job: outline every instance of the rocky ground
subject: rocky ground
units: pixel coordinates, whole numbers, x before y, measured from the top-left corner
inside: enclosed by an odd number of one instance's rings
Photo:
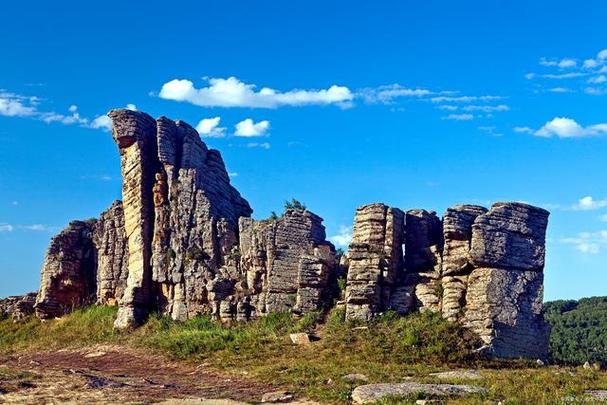
[[[258,402],[272,395],[279,396],[276,387],[247,378],[224,375],[207,370],[205,364],[196,367],[169,361],[161,356],[153,355],[140,350],[115,346],[96,346],[86,349],[31,353],[18,356],[0,356],[0,403],[43,403],[47,404],[70,403],[130,403],[182,403],[187,399],[192,403],[227,404]],[[289,403],[307,403],[294,400]]]

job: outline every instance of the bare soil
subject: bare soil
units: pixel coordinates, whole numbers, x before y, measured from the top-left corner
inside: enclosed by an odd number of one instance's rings
[[[164,357],[137,349],[114,346],[97,346],[85,349],[30,353],[17,356],[0,356],[0,403],[42,403],[46,404],[67,403],[151,403],[182,399],[226,399],[251,403],[259,402],[263,394],[274,391],[279,388],[242,376],[228,376],[209,369],[208,365],[202,364],[197,366],[174,362]]]

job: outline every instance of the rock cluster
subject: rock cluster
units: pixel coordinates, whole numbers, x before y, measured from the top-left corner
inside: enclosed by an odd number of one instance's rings
[[[502,357],[546,357],[548,332],[542,313],[544,250],[548,211],[521,203],[496,203],[489,209],[473,205],[458,205],[446,210],[442,220],[432,211],[417,209],[405,211],[378,203],[359,207],[356,211],[352,242],[346,257],[337,266],[334,246],[327,241],[322,218],[303,208],[286,209],[282,217],[254,221],[249,204],[232,185],[219,152],[205,146],[195,129],[184,122],[128,110],[114,110],[109,113],[121,161],[123,203],[117,200],[97,219],[73,222],[51,241],[42,270],[41,285],[35,302],[35,312],[41,319],[60,316],[73,309],[91,303],[119,306],[115,327],[126,328],[138,325],[154,309],[181,321],[203,313],[225,321],[243,321],[277,311],[303,314],[328,308],[332,302],[338,275],[347,269],[344,305],[347,319],[368,320],[387,309],[403,313],[420,310],[438,312],[451,321],[458,321],[477,332],[492,354]],[[25,298],[17,315],[28,312]]]
[[[486,344],[489,351],[499,357],[526,357],[545,358],[547,354],[548,330],[542,314],[544,256],[545,252],[545,235],[549,213],[543,209],[520,203],[496,203],[488,210],[480,206],[460,205],[447,209],[442,221],[432,212],[421,210],[403,211],[380,204],[368,204],[357,209],[348,257],[349,265],[346,292],[346,315],[347,319],[368,320],[378,313],[390,309],[403,314],[415,310],[441,312],[444,317],[452,321],[459,321],[476,332]]]
[[[35,310],[40,318],[56,317],[84,304],[119,305],[116,327],[123,328],[137,326],[151,310],[158,310],[177,320],[184,320],[199,314],[210,314],[223,320],[244,320],[271,312],[288,311],[299,314],[322,309],[331,301],[329,281],[334,279],[335,248],[326,239],[325,230],[320,217],[305,209],[289,209],[278,219],[257,221],[250,218],[252,211],[248,203],[231,184],[220,153],[207,147],[193,128],[184,122],[161,117],[156,120],[144,113],[127,110],[112,110],[109,115],[113,123],[113,137],[118,147],[121,159],[123,202],[117,201],[96,220],[74,222],[52,240],[42,271],[42,281]]]
[[[14,322],[19,321],[28,316],[34,314],[34,306],[37,293],[33,292],[20,296],[10,296],[0,300],[0,320],[4,318],[11,318]]]

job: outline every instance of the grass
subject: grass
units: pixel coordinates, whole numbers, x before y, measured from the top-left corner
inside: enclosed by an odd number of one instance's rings
[[[549,367],[539,368],[530,362],[482,361],[469,353],[479,344],[474,336],[455,324],[446,321],[436,314],[424,313],[400,317],[393,313],[386,313],[368,325],[343,321],[343,313],[335,309],[324,318],[318,314],[310,314],[295,320],[288,314],[274,314],[251,322],[225,326],[202,316],[180,323],[159,315],[152,315],[142,327],[130,333],[115,332],[112,327],[116,309],[96,306],[70,314],[61,319],[44,322],[34,319],[15,324],[8,320],[0,321],[0,353],[87,346],[99,343],[123,344],[155,351],[184,362],[204,363],[223,372],[241,376],[244,371],[251,377],[285,387],[313,399],[335,403],[344,403],[349,399],[354,385],[344,380],[343,375],[354,373],[366,374],[370,382],[401,382],[413,377],[415,382],[442,383],[429,373],[456,368],[482,368],[483,379],[472,383],[488,388],[488,394],[450,400],[454,403],[469,404],[501,401],[505,404],[545,404],[560,403],[565,398],[578,397],[587,389],[607,389],[607,376],[605,372],[572,368]],[[321,339],[309,346],[296,346],[290,343],[289,332],[319,332]],[[414,403],[420,396],[386,398],[383,403]],[[470,383],[451,379],[451,383]]]

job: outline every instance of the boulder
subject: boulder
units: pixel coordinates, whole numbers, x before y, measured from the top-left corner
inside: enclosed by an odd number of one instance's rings
[[[483,394],[487,392],[485,388],[467,385],[437,384],[424,384],[413,382],[403,382],[405,383],[385,384],[375,384],[363,385],[355,388],[352,393],[352,399],[355,404],[365,404],[374,403],[383,399],[386,397],[418,395],[424,395],[436,397],[444,397],[463,396],[473,394]]]

